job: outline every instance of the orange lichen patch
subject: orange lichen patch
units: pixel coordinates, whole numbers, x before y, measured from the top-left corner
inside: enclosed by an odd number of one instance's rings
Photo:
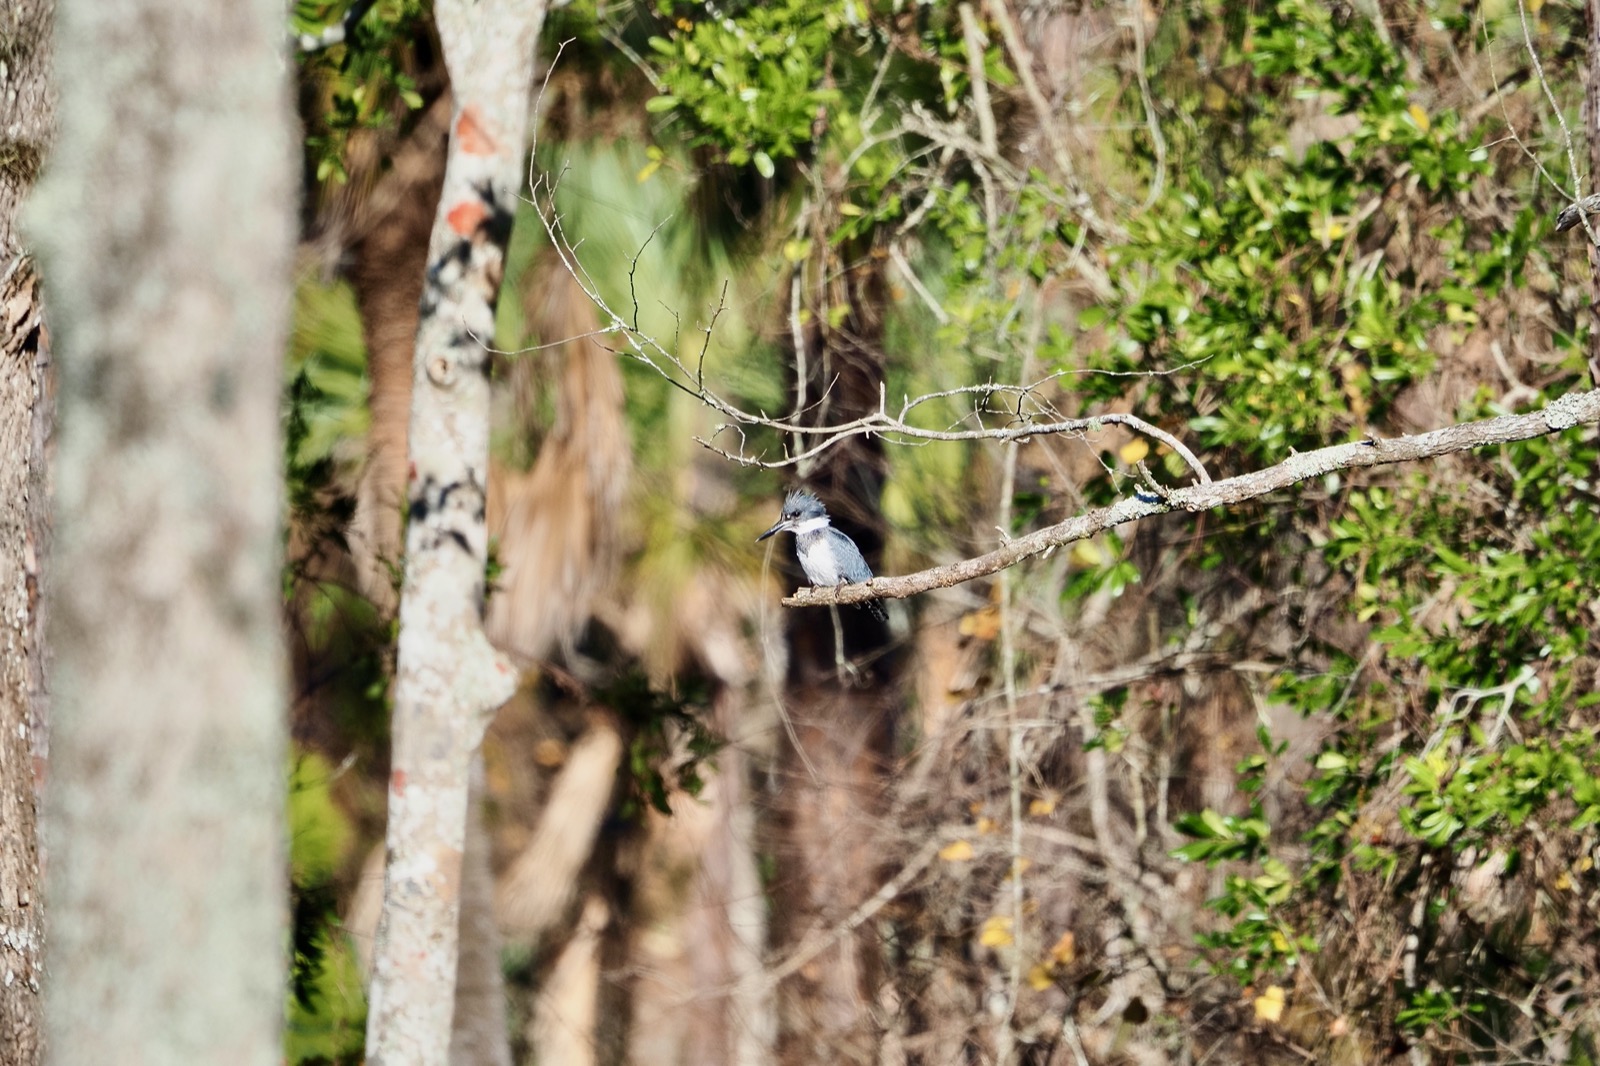
[[[475,106],[469,105],[461,114],[457,121],[456,128],[457,141],[461,151],[470,155],[493,155],[498,149],[497,143],[487,130]]]
[[[402,770],[396,770],[392,772],[390,787],[391,794],[397,797],[403,796],[406,788],[407,780],[407,774]]]
[[[452,230],[462,236],[470,236],[475,233],[489,213],[481,202],[473,200],[459,202],[447,213],[447,220]]]

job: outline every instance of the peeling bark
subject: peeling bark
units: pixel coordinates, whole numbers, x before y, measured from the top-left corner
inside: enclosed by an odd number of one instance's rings
[[[471,763],[492,713],[516,690],[516,670],[489,642],[483,631],[490,392],[486,343],[492,336],[505,250],[521,182],[536,40],[546,6],[541,2],[443,0],[434,10],[454,95],[449,159],[430,246],[413,370],[406,571],[401,598],[384,904],[375,954],[367,1040],[368,1061],[377,1064],[442,1064],[448,1060],[459,941],[460,889]]]
[[[53,412],[48,338],[43,326],[37,274],[17,235],[17,216],[47,147],[54,115],[54,100],[49,81],[49,41],[52,4],[47,0],[20,0],[11,6],[7,61],[0,64],[0,95],[11,105],[0,168],[0,626],[6,637],[0,648],[0,827],[0,973],[8,977],[0,985],[0,1066],[33,1066],[41,1060],[43,1019],[39,985],[45,958],[36,801],[46,752],[44,665],[45,661],[43,579],[49,533],[47,455]]]
[[[1600,0],[1586,0],[1587,73],[1583,112],[1583,123],[1588,139],[1591,193],[1595,182],[1600,181]],[[1588,366],[1591,385],[1600,389],[1600,244],[1591,238],[1588,249],[1591,266],[1591,312],[1597,319],[1590,332]],[[1581,195],[1583,191],[1581,187],[1576,191]]]
[[[0,985],[0,1066],[29,1066],[40,1061],[42,1028],[40,980],[44,970],[44,931],[37,815],[38,786],[42,786],[44,738],[42,667],[44,662],[42,578],[47,536],[48,499],[44,449],[36,446],[36,430],[49,418],[48,346],[41,319],[42,308],[32,261],[16,257],[0,282],[0,472],[0,622],[6,637],[0,652],[0,827],[0,951],[0,972],[11,977]]]
[[[60,129],[49,176],[38,192],[36,225],[60,374],[61,427],[51,608],[53,731],[46,810],[51,914],[45,1020],[50,1058],[58,1063],[223,1063],[270,1066],[280,1063],[285,973],[284,676],[281,631],[281,364],[290,304],[295,178],[281,4],[267,0],[219,5],[197,0],[73,0],[57,9]]]

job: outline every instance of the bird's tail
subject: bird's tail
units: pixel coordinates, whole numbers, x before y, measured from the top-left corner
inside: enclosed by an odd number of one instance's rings
[[[859,608],[867,610],[873,617],[880,621],[884,622],[888,622],[888,614],[886,608],[880,600],[866,600],[855,605]]]

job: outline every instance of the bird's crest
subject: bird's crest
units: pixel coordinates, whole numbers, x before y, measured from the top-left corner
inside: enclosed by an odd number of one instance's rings
[[[826,514],[826,510],[819,497],[808,489],[797,488],[792,490],[786,495],[782,510],[783,517]]]

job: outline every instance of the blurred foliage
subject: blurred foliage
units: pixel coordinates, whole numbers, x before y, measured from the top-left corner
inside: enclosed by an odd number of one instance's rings
[[[701,685],[680,693],[654,689],[643,671],[629,671],[592,692],[595,702],[616,711],[629,728],[627,771],[631,786],[617,813],[624,818],[642,820],[647,807],[667,816],[672,813],[670,796],[675,793],[696,799],[704,787],[703,769],[714,764],[715,753],[727,742],[713,733],[704,720],[708,694]]]
[[[288,791],[288,822],[290,837],[292,984],[285,1038],[285,1061],[295,1064],[357,1064],[363,1059],[366,1008],[361,979],[352,946],[339,927],[336,904],[336,873],[348,862],[355,835],[353,825],[329,793],[335,770],[322,756],[302,752],[293,762]]]
[[[361,321],[352,290],[346,282],[324,283],[308,272],[299,277],[295,291],[296,304],[287,360],[290,408],[288,416],[291,469],[306,477],[319,464],[341,461],[351,463],[359,458],[357,445],[364,437],[368,426],[366,360]]]
[[[303,146],[317,182],[348,180],[345,153],[351,135],[357,131],[394,128],[407,112],[420,109],[424,102],[408,65],[420,33],[428,29],[432,6],[428,0],[378,0],[349,31],[344,42],[311,53],[297,52],[305,87],[319,97],[319,105],[311,109],[317,125],[308,127]],[[357,0],[296,0],[289,19],[294,34],[318,34],[341,20]]]

